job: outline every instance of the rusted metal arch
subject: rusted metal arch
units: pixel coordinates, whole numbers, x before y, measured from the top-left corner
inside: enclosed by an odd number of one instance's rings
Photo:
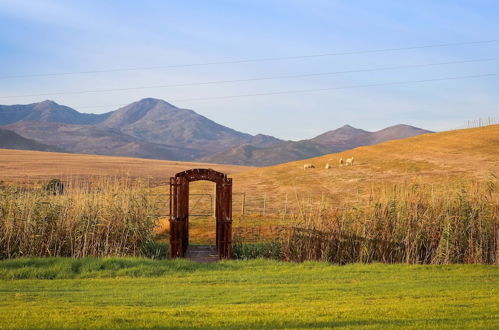
[[[189,182],[204,180],[216,183],[216,245],[218,254],[220,259],[230,259],[232,252],[232,179],[228,178],[226,174],[209,169],[190,169],[176,174],[175,176],[170,178],[170,239],[169,258],[184,257],[186,251],[189,244]]]

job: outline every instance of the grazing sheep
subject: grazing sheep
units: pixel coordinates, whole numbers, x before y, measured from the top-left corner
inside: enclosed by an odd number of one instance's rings
[[[348,165],[353,166],[354,164],[354,157],[350,157],[352,158],[347,158],[346,161],[345,165],[346,164],[347,167]]]
[[[341,168],[344,164],[344,161],[342,157],[341,157],[339,161],[339,165]]]
[[[309,169],[315,168],[315,167],[314,165],[309,163],[310,164],[304,164],[303,168],[304,170]]]
[[[333,167],[328,163],[327,164],[326,162],[325,169],[329,169]]]

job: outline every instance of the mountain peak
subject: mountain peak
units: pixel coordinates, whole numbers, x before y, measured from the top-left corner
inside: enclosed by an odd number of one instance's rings
[[[145,98],[127,105],[113,112],[112,115],[103,123],[109,126],[116,127],[120,127],[133,124],[147,117],[150,120],[155,121],[160,119],[160,117],[172,111],[180,111],[180,109],[169,103],[161,99],[149,98]]]
[[[35,103],[33,109],[36,110],[51,110],[56,108],[54,107],[60,107],[60,105],[55,102],[51,100],[44,100],[44,101],[37,103]]]
[[[60,105],[55,102],[56,101],[51,100],[45,100],[41,102],[38,103],[41,105]]]
[[[144,98],[131,104],[136,104],[136,105],[153,107],[159,105],[167,106],[169,108],[173,108],[178,109],[177,107],[168,102],[161,99],[151,98]]]
[[[398,124],[380,130],[372,134],[373,144],[390,140],[405,138],[428,133],[433,133],[433,132],[416,127],[410,125],[404,124]]]

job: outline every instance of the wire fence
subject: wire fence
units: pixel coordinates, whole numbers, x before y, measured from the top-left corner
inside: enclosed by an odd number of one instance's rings
[[[290,226],[296,225],[296,220],[305,218],[321,209],[325,210],[330,208],[345,209],[349,207],[345,204],[341,204],[330,194],[312,193],[280,194],[262,194],[242,192],[232,194],[233,220],[233,236],[235,241],[242,243],[259,243],[281,237],[289,231]],[[214,241],[215,230],[214,222],[215,216],[215,193],[191,193],[189,200],[189,215],[193,232],[192,240],[199,244],[203,244]],[[167,192],[153,195],[157,197],[156,203],[159,209],[161,218],[167,218],[170,213],[170,196]]]
[[[477,128],[482,127],[499,124],[499,120],[496,118],[492,117],[489,117],[485,118],[479,118],[476,120],[468,120],[467,124],[467,128]]]
[[[240,219],[258,217],[291,217],[301,215],[308,210],[317,208],[325,205],[340,208],[339,204],[332,195],[319,193],[299,194],[249,194],[245,192],[233,193],[232,203],[233,217]],[[205,193],[191,193],[189,200],[189,217],[215,217],[215,194]],[[160,216],[168,216],[170,213],[170,194],[166,193],[153,194],[157,199],[156,203],[160,211]]]

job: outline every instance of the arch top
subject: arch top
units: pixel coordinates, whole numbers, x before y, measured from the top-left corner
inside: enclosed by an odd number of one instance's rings
[[[207,180],[208,181],[217,182],[232,181],[227,176],[227,174],[220,172],[214,170],[210,168],[206,169],[200,168],[191,169],[175,174],[175,178],[183,178],[190,182],[193,181]]]

